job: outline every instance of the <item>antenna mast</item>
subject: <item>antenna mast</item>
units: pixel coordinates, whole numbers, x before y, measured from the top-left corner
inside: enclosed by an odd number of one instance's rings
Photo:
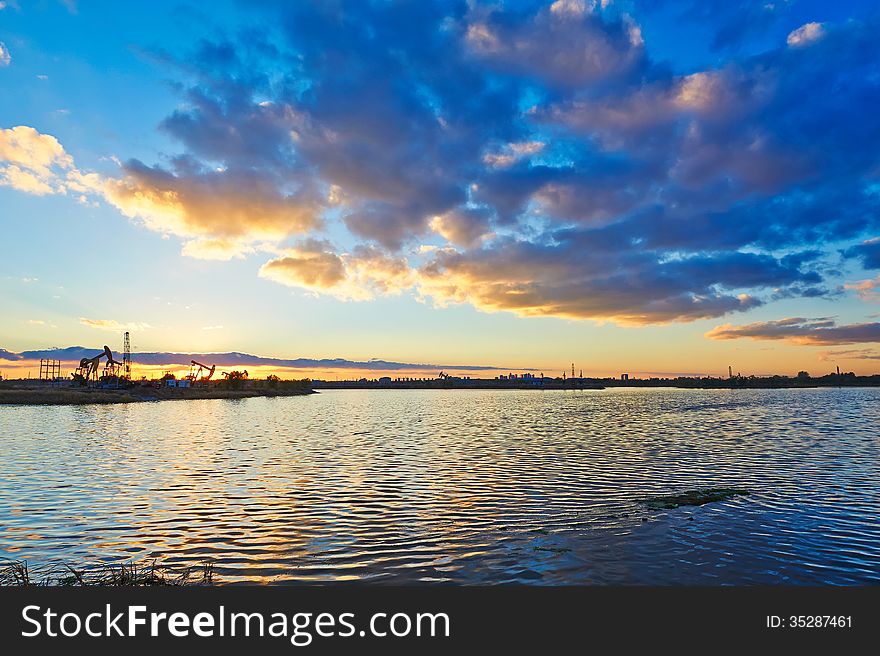
[[[124,369],[124,378],[127,380],[131,380],[131,358],[130,339],[130,335],[127,330],[124,334],[123,359]]]

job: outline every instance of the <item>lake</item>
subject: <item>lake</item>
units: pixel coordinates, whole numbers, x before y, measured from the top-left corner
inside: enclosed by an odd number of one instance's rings
[[[214,562],[215,582],[303,583],[354,580],[385,583],[674,584],[863,584],[880,582],[880,389],[698,390],[616,388],[599,391],[431,390],[328,390],[312,396],[74,406],[0,406],[0,558],[25,560],[35,569],[63,561],[78,565],[158,558],[168,565]],[[687,490],[722,487],[746,488],[751,494],[702,505],[655,511],[643,499]]]

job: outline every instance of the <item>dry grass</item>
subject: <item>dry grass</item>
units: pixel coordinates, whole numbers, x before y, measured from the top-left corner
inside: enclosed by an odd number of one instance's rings
[[[7,561],[0,564],[0,586],[15,587],[41,586],[168,586],[213,585],[213,564],[205,563],[195,566],[175,567],[161,566],[155,560],[149,563],[100,564],[79,569],[65,563],[35,570],[29,568],[27,561]]]

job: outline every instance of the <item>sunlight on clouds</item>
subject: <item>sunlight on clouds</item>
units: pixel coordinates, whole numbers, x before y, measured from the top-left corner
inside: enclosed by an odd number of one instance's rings
[[[818,360],[827,362],[844,361],[875,360],[880,360],[880,351],[872,349],[848,349],[846,350],[829,350],[820,352],[818,356]]]
[[[484,239],[491,235],[491,227],[488,214],[485,210],[467,209],[454,210],[441,215],[434,216],[430,223],[431,229],[448,241],[456,245],[465,247],[477,245]]]
[[[592,6],[596,3],[592,2],[589,4],[584,0],[556,0],[550,7],[551,13],[557,16],[569,16],[580,17],[590,12]]]
[[[699,72],[687,76],[682,79],[675,99],[676,103],[684,107],[703,110],[708,108],[713,104],[718,93],[719,81],[718,75],[712,72]]]
[[[851,283],[846,283],[844,287],[850,290],[854,290],[861,299],[867,301],[880,301],[880,275],[873,279],[867,279]]]
[[[739,325],[727,324],[717,326],[705,334],[706,338],[716,340],[732,340],[745,338],[764,341],[773,340],[784,341],[802,345],[826,345],[866,343],[880,342],[880,323],[863,323],[838,325],[834,319],[828,317],[816,318],[789,317],[785,319]]]
[[[181,251],[182,255],[198,259],[207,260],[228,261],[232,259],[242,259],[247,255],[255,252],[254,246],[234,240],[222,239],[194,239],[184,242]]]
[[[58,189],[50,185],[46,178],[41,177],[33,172],[25,170],[16,165],[9,165],[0,169],[0,185],[9,186],[19,191],[36,195],[44,195],[57,193]]]
[[[149,229],[181,236],[204,237],[213,240],[252,242],[263,240],[281,240],[291,235],[304,233],[320,225],[320,205],[306,194],[286,194],[276,188],[273,181],[249,172],[214,171],[205,173],[176,175],[170,172],[133,162],[125,166],[126,174],[122,179],[106,180],[105,197],[127,216],[140,218]],[[190,246],[188,254],[211,251]]]
[[[161,233],[193,238],[183,244],[182,254],[196,258],[226,260],[253,252],[255,243],[263,241],[276,242],[293,235],[305,233],[319,226],[321,205],[305,191],[299,190],[286,194],[278,190],[273,181],[248,173],[233,173],[225,170],[206,173],[179,175],[133,162],[124,166],[124,175],[119,178],[105,178],[95,173],[80,171],[55,137],[41,133],[28,125],[0,130],[0,183],[26,193],[37,195],[74,193],[79,201],[88,204],[92,198],[103,199],[128,217],[140,219],[148,229]]]
[[[30,126],[17,126],[12,128],[0,130],[0,185],[10,186],[20,191],[40,195],[65,192],[65,187],[63,182],[64,170],[73,168],[73,161],[55,137],[40,133]]]
[[[825,33],[825,29],[823,24],[818,22],[811,22],[803,25],[790,33],[787,38],[787,44],[792,47],[805,46],[818,40],[823,37]]]
[[[479,52],[487,53],[497,51],[500,46],[498,39],[491,31],[487,25],[479,23],[475,23],[468,26],[466,35],[466,39],[470,46]]]
[[[295,286],[314,291],[325,291],[334,289],[346,279],[345,268],[342,260],[333,250],[328,242],[317,240],[308,240],[296,248],[289,249],[284,256],[269,261],[262,266],[259,273],[260,276],[286,285]]]
[[[527,141],[529,142],[509,143],[500,152],[488,153],[483,156],[483,162],[490,166],[497,168],[505,168],[510,166],[522,159],[539,152],[544,148],[545,144],[539,141]]]
[[[53,165],[63,168],[71,168],[74,162],[54,136],[39,133],[35,128],[27,126],[17,126],[12,128],[0,130],[0,158],[8,163],[21,165],[42,176],[50,176]]]
[[[84,326],[96,329],[114,332],[129,331],[143,331],[151,328],[150,324],[139,322],[122,323],[115,320],[91,319],[81,317],[78,322]]]
[[[343,300],[369,300],[380,294],[398,294],[414,284],[414,273],[404,258],[391,257],[374,247],[357,247],[350,253],[338,255],[327,241],[307,240],[295,248],[289,249],[283,256],[270,260],[261,267],[259,276],[287,286],[295,287],[318,293],[328,294]]]

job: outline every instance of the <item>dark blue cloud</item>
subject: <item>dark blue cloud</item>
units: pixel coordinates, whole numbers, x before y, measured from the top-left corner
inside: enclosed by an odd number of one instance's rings
[[[843,253],[847,257],[859,259],[866,269],[880,269],[880,238],[877,238],[849,248]]]
[[[23,359],[20,355],[9,351],[5,349],[0,349],[0,360],[11,360],[13,361]]]

